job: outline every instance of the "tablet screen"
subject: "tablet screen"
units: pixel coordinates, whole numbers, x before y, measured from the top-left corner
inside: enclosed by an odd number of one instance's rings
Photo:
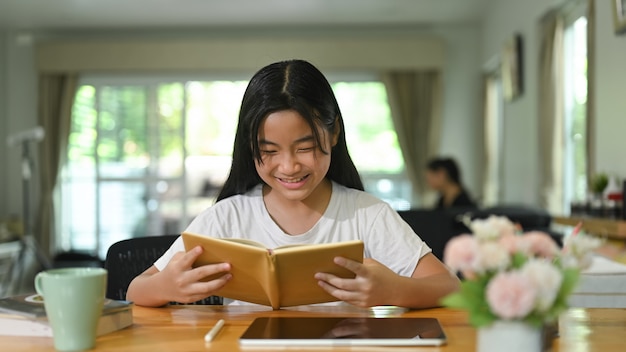
[[[324,317],[268,317],[255,319],[240,339],[240,345],[245,346],[278,345],[286,346],[293,345],[306,346],[335,345],[357,345],[400,346],[423,345],[441,345],[445,343],[446,336],[436,318],[376,318],[372,317],[354,318]]]

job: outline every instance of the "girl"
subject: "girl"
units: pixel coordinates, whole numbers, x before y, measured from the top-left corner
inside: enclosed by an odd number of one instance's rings
[[[247,238],[261,243],[270,248],[293,244],[334,242],[361,239],[365,244],[364,263],[358,263],[338,256],[333,262],[355,273],[355,279],[344,279],[325,273],[314,275],[320,287],[338,299],[358,306],[393,305],[417,308],[437,306],[441,297],[457,289],[459,280],[432,254],[430,249],[387,204],[365,193],[359,176],[347,150],[342,116],[330,85],[320,71],[306,61],[294,60],[271,64],[258,71],[250,81],[243,98],[234,145],[231,171],[216,204],[197,216],[189,226],[188,231],[209,236]],[[231,279],[230,264],[224,263],[192,268],[192,264],[204,249],[197,247],[186,253],[180,237],[165,254],[151,267],[132,281],[126,298],[142,306],[161,306],[171,301],[193,302],[214,294]],[[225,273],[220,278],[204,283],[200,279],[218,273]]]
[[[436,205],[436,209],[455,208],[455,207],[476,208],[476,204],[471,199],[469,195],[463,186],[461,179],[461,172],[455,160],[451,158],[434,158],[427,163],[426,180],[430,187],[439,192],[440,196]]]

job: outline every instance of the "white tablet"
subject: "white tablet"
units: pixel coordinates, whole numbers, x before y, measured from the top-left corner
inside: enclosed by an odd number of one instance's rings
[[[268,317],[255,319],[239,340],[242,347],[251,346],[255,347],[270,346],[309,346],[313,347],[320,346],[438,346],[446,343],[446,337],[442,328],[437,319],[433,318],[410,318],[406,317],[390,318],[376,318],[372,317],[356,318],[324,317]]]

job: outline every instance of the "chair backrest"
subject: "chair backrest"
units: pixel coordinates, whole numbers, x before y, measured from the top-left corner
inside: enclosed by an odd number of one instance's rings
[[[105,263],[105,267],[108,272],[107,292],[106,297],[111,299],[124,300],[129,285],[132,280],[152,265],[171,245],[179,235],[166,235],[162,236],[154,236],[133,238],[120,241],[111,245],[107,252]],[[193,304],[222,304],[222,297],[212,296],[200,301]]]
[[[445,246],[448,241],[454,236],[452,216],[445,211],[439,210],[433,210],[415,209],[406,211],[398,211],[400,216],[427,245],[431,248],[434,255],[442,260]]]

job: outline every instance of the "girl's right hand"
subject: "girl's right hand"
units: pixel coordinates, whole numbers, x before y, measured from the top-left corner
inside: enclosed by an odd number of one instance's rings
[[[163,284],[159,286],[166,291],[162,293],[168,300],[183,303],[191,303],[205,298],[211,295],[225,285],[233,276],[229,273],[231,264],[227,263],[211,264],[193,268],[193,264],[198,257],[203,251],[202,247],[197,246],[186,253],[182,252],[176,253],[171,260],[163,270],[154,275],[159,276],[158,281]],[[203,278],[220,273],[225,274],[213,280],[207,281],[201,281]]]

